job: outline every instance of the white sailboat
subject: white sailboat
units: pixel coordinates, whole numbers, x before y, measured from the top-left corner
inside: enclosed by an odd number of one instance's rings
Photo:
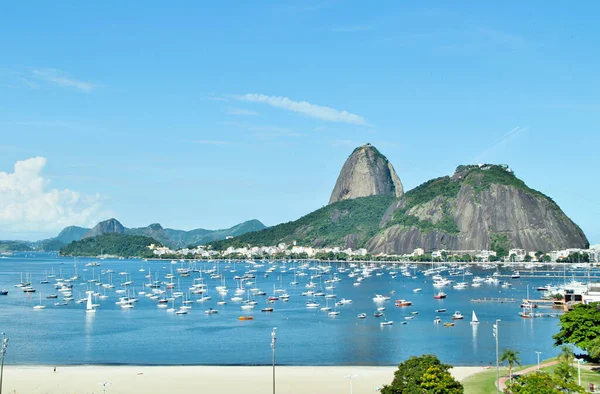
[[[40,303],[37,305],[33,306],[34,311],[35,310],[38,310],[45,309],[46,306],[42,304],[42,296],[40,292]]]
[[[86,309],[86,313],[94,313],[96,312],[96,308],[95,310],[92,303],[92,291],[88,291],[87,294],[88,295],[87,300]]]
[[[472,325],[478,325],[479,323],[479,321],[475,313],[475,311],[472,311],[472,319],[470,323]]]

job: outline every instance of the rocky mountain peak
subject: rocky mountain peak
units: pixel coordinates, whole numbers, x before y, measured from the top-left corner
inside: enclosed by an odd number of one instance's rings
[[[124,234],[125,230],[124,226],[117,220],[113,218],[100,222],[89,231],[85,234],[83,238],[87,238],[96,236],[104,234],[115,233]]]
[[[403,186],[392,165],[385,156],[378,151],[375,147],[368,143],[355,149],[345,162],[339,175],[337,181],[330,197],[329,204],[343,200],[376,195],[392,195],[399,198],[403,193]]]

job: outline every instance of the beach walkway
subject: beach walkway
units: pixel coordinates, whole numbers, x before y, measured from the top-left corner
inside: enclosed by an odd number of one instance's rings
[[[496,381],[496,385],[502,393],[506,388],[506,381],[510,379],[507,375],[503,377],[500,377],[498,381]],[[513,373],[513,377],[515,376],[522,375],[533,372],[538,370],[538,364],[533,366],[529,367],[522,370],[518,371],[518,373]],[[539,369],[551,366],[556,364],[559,362],[556,360],[550,361],[539,365]]]

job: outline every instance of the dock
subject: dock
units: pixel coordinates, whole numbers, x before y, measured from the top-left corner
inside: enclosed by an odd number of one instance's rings
[[[518,302],[518,300],[514,298],[505,298],[493,297],[487,298],[489,297],[485,297],[483,298],[475,299],[471,299],[471,302],[480,303],[513,303]]]

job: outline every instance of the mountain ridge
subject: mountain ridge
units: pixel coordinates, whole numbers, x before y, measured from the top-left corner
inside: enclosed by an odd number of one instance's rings
[[[339,184],[347,184],[347,164],[354,166],[352,158],[358,150],[366,148],[384,157],[374,148],[367,145],[355,149],[344,165],[332,194],[329,205],[312,212],[295,221],[284,223],[256,233],[248,233],[236,238],[211,244],[216,248],[224,249],[230,246],[271,246],[283,241],[288,242],[296,241],[298,245],[320,247],[366,247],[370,253],[385,254],[408,254],[420,247],[428,251],[445,249],[450,250],[498,250],[502,253],[512,248],[546,252],[570,247],[587,248],[589,243],[584,233],[560,208],[550,197],[529,187],[506,165],[491,164],[479,165],[459,165],[454,174],[429,180],[397,197],[391,188],[359,198],[353,198],[353,193],[339,193]],[[357,228],[335,226],[335,220],[340,218],[338,204],[348,202],[343,211],[348,217],[359,217],[370,230],[357,238]],[[383,209],[375,200],[384,196],[389,197],[389,204]],[[373,232],[373,221],[377,221],[377,229]],[[371,194],[374,189],[361,189]],[[373,236],[369,239],[364,239],[367,233]],[[360,226],[361,222],[351,222],[356,226]],[[381,176],[371,173],[372,178]],[[334,202],[334,196],[341,197]],[[376,179],[367,182],[377,183]]]

